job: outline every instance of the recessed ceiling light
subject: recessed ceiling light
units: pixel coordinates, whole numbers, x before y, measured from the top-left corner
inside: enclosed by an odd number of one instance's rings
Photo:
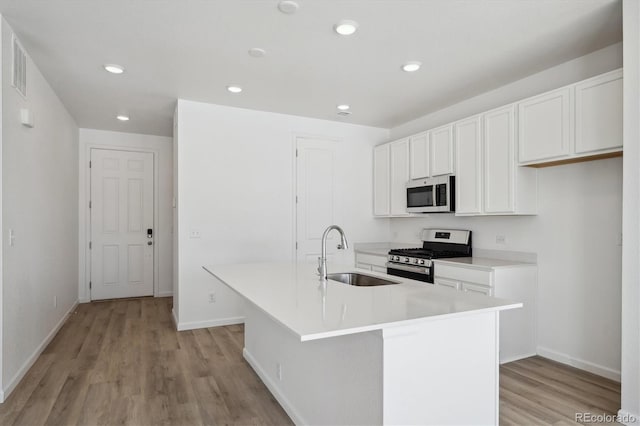
[[[421,65],[421,62],[415,61],[410,61],[406,63],[402,66],[402,70],[406,72],[414,72],[420,69]]]
[[[232,93],[238,93],[242,92],[243,89],[239,86],[229,85],[231,86],[227,86],[227,90]]]
[[[264,49],[260,48],[252,48],[248,50],[249,55],[255,58],[260,58],[265,56],[266,55],[266,51]]]
[[[116,64],[106,64],[103,66],[106,71],[107,71],[114,74],[122,74],[124,71],[124,67],[121,66]]]
[[[278,8],[282,13],[287,14],[292,14],[296,12],[298,10],[299,6],[297,2],[289,0],[283,0],[278,3]]]
[[[129,121],[130,119],[128,115],[120,114],[116,116],[117,119],[121,121]]]
[[[335,32],[341,35],[351,35],[357,31],[358,27],[358,23],[352,20],[341,20],[338,24],[334,25]]]
[[[350,106],[346,104],[339,104],[341,105],[337,105],[337,109],[341,111],[346,111],[350,109]]]

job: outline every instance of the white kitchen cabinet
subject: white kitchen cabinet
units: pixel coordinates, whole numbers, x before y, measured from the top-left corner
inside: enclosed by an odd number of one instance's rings
[[[515,135],[515,105],[509,105],[455,123],[456,155],[456,168],[458,172],[456,176],[456,216],[489,215],[535,214],[537,201],[537,169],[517,167]]]
[[[454,134],[453,123],[433,130],[429,132],[430,144],[431,172],[431,176],[436,176],[450,174],[454,173]]]
[[[413,179],[425,178],[430,176],[429,163],[430,158],[429,147],[429,140],[427,132],[423,132],[409,137],[410,159],[410,178]]]
[[[496,297],[523,303],[523,308],[500,312],[500,362],[504,363],[535,355],[537,350],[536,331],[536,307],[537,267],[533,264],[519,264],[512,262],[473,258],[472,262],[465,264],[463,260],[449,260],[439,259],[434,261],[434,285],[439,286],[444,286],[462,291]]]
[[[572,136],[571,119],[571,90],[568,86],[523,101],[518,104],[518,117],[519,159],[521,163],[558,159],[568,155]]]
[[[482,182],[482,151],[481,116],[479,115],[467,119],[456,122],[454,126],[455,131],[456,151],[456,169],[458,172],[456,176],[456,214],[480,214],[482,210],[481,200]]]
[[[376,272],[386,273],[386,269],[387,255],[375,255],[368,253],[355,252],[355,263],[357,268],[369,270]]]
[[[537,170],[518,166],[516,155],[516,134],[515,105],[513,104],[483,114],[483,136],[482,140],[483,154],[483,213],[488,214],[537,214]]]
[[[409,143],[408,139],[401,139],[390,144],[390,214],[393,216],[407,216],[406,185],[409,179]]]
[[[622,149],[622,133],[623,125],[622,121],[623,91],[622,70],[617,70],[586,80],[575,86],[575,154],[600,153]]]
[[[622,70],[616,70],[540,95],[518,102],[518,117],[519,165],[542,166],[575,162],[621,155],[622,149],[622,93],[623,89]]]
[[[387,144],[374,147],[374,192],[373,196],[374,210],[374,215],[379,216],[388,216],[390,213],[390,145]]]

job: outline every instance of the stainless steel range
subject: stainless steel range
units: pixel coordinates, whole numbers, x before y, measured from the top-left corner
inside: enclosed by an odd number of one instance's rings
[[[388,254],[387,274],[433,283],[433,266],[432,259],[443,258],[466,257],[472,256],[472,231],[462,230],[440,229],[423,229],[421,236],[423,243],[423,248],[391,249]]]

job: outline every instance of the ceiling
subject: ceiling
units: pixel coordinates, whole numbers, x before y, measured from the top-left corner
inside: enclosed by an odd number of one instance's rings
[[[389,128],[622,40],[622,8],[620,0],[299,0],[299,11],[289,15],[278,12],[278,0],[0,0],[0,10],[80,127],[171,136],[173,112],[176,98]],[[332,26],[343,18],[357,21],[360,29],[352,36],[338,36]],[[410,60],[422,61],[423,67],[415,73],[402,72],[400,66]],[[127,72],[118,76],[103,71],[104,63],[122,64]],[[337,116],[336,104],[351,104],[351,117]],[[254,46],[267,50],[264,58],[253,58],[246,52]],[[244,90],[239,94],[228,93],[226,85],[239,84]],[[132,119],[125,123],[117,122],[115,114],[126,112]]]

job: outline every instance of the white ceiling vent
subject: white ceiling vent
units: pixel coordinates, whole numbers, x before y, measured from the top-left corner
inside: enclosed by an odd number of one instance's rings
[[[13,59],[12,70],[12,84],[21,95],[26,98],[26,56],[25,52],[14,33],[12,40]]]

